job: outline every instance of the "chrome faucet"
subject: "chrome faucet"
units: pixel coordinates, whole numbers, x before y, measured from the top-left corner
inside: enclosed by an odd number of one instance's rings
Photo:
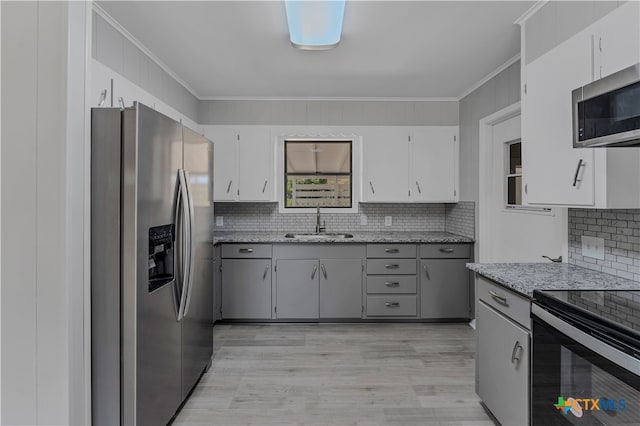
[[[317,206],[316,219],[316,226],[315,231],[316,233],[320,233],[325,232],[326,228],[326,221],[321,227],[320,214],[320,208],[321,207]]]

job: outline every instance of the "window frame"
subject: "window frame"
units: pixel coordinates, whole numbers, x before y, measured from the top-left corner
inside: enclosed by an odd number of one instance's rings
[[[316,141],[334,141],[351,142],[351,169],[352,181],[351,208],[319,207],[323,213],[358,213],[361,200],[362,188],[362,136],[338,127],[334,128],[324,127],[303,128],[294,126],[295,127],[282,127],[275,129],[272,134],[272,140],[275,145],[274,153],[276,166],[274,170],[274,179],[276,191],[276,197],[279,213],[311,213],[315,210],[307,207],[284,207],[286,202],[283,187],[286,183],[285,174],[285,154],[284,149],[285,141],[311,142]]]
[[[288,210],[295,209],[316,209],[318,206],[287,206],[287,184],[289,176],[313,176],[320,177],[324,176],[331,177],[348,176],[350,187],[350,201],[348,206],[320,206],[321,209],[352,209],[354,204],[354,199],[353,195],[354,191],[353,164],[353,141],[349,139],[339,140],[341,139],[333,139],[327,140],[319,138],[303,140],[288,138],[284,138],[284,161],[283,184],[283,191],[282,195],[284,202],[284,208]],[[313,175],[309,173],[287,173],[288,164],[287,159],[287,148],[289,143],[293,144],[324,143],[332,144],[345,143],[349,143],[349,173],[321,173],[317,172]]]
[[[555,216],[551,208],[543,207],[537,207],[520,204],[508,204],[509,194],[508,182],[510,177],[520,177],[521,186],[520,190],[523,198],[525,193],[524,188],[524,181],[523,152],[522,148],[523,144],[522,139],[518,138],[510,141],[504,142],[504,151],[503,186],[503,203],[505,212],[518,213],[539,214]],[[520,159],[521,173],[510,173],[510,146],[520,143]]]

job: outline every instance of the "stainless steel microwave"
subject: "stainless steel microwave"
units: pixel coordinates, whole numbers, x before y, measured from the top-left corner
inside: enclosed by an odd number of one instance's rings
[[[640,146],[640,63],[627,68],[572,91],[573,107],[573,148],[596,147],[619,147]]]

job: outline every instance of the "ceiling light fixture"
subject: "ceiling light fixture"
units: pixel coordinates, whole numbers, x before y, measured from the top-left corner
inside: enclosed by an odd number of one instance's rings
[[[285,0],[285,5],[291,44],[298,49],[309,50],[328,50],[336,47],[340,42],[346,0]]]

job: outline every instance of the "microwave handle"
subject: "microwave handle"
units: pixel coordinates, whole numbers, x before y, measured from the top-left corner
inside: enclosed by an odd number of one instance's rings
[[[574,176],[573,185],[571,186],[576,187],[577,187],[577,184],[581,181],[579,178],[580,169],[585,165],[583,159],[580,159],[577,165],[576,170]]]

